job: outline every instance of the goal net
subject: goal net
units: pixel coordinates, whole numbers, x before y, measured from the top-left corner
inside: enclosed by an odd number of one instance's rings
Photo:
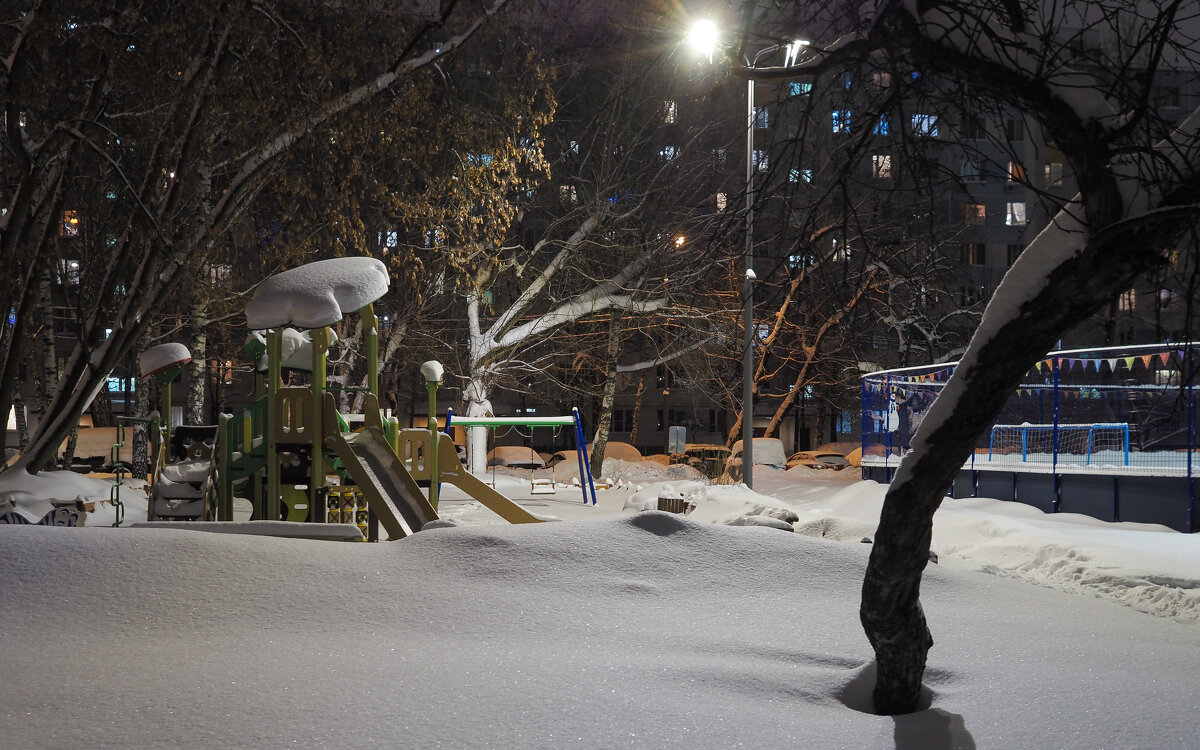
[[[1054,463],[1057,444],[1057,463],[1082,465],[1103,464],[1129,465],[1129,423],[1036,424],[1024,423],[1020,424],[1000,424],[992,426],[987,459],[993,462],[1025,462]]]

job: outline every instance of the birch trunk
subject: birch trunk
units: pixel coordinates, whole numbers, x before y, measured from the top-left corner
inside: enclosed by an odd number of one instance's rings
[[[494,416],[491,403],[488,397],[489,388],[483,372],[473,373],[463,394],[466,402],[466,417],[487,417]],[[479,475],[485,474],[487,467],[488,427],[471,427],[467,431],[468,470]]]
[[[208,305],[199,292],[193,294],[189,309],[191,334],[189,338],[188,347],[193,359],[185,367],[188,377],[184,415],[184,423],[195,425],[206,424],[205,410],[206,392],[206,358],[207,328],[211,322],[208,313]]]
[[[590,462],[595,472],[602,474],[604,456],[611,426],[613,405],[617,383],[617,358],[619,353],[620,335],[620,314],[614,310],[610,315],[610,326],[607,339],[605,384],[602,392],[599,417],[597,422]]]

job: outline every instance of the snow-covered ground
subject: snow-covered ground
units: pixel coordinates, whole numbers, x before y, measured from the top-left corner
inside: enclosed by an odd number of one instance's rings
[[[16,748],[302,747],[591,748],[1200,748],[1194,717],[1200,686],[1200,538],[1155,527],[1115,524],[988,500],[947,500],[936,516],[933,546],[939,562],[928,567],[921,596],[935,639],[927,673],[928,709],[893,719],[868,713],[872,654],[857,620],[860,583],[884,488],[845,472],[755,470],[756,491],[666,475],[664,466],[605,466],[615,482],[586,507],[577,488],[561,485],[553,495],[532,495],[529,474],[497,473],[499,489],[561,522],[510,527],[450,488],[443,488],[443,525],[397,543],[354,544],[146,527],[111,528],[112,507],[102,502],[84,529],[0,525],[0,622],[6,643],[0,661],[0,746]],[[30,516],[50,507],[47,499],[108,498],[108,483],[60,475],[0,477],[0,487]],[[649,511],[662,498],[685,498],[694,508],[687,516]],[[128,523],[145,517],[145,494],[124,488]],[[788,522],[799,534],[772,529]]]

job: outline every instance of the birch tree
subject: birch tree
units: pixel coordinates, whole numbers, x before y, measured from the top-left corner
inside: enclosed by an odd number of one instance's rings
[[[878,55],[896,60],[927,76],[969,87],[972,96],[1002,102],[1039,124],[1077,176],[1081,192],[1061,209],[1018,258],[995,293],[956,371],[926,416],[887,493],[864,582],[860,618],[877,657],[875,708],[884,715],[917,710],[921,681],[932,640],[919,600],[922,572],[928,560],[933,515],[951,481],[1024,373],[1063,333],[1131,286],[1139,276],[1169,264],[1200,216],[1200,113],[1192,113],[1174,126],[1155,117],[1155,72],[1165,66],[1195,74],[1193,9],[1184,2],[1065,2],[1061,3],[909,2],[882,0],[864,26],[827,45],[787,76],[801,69],[817,71]]]

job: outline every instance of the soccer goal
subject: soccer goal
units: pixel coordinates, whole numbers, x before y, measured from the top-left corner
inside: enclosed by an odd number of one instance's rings
[[[1038,424],[1024,423],[1020,424],[999,424],[992,427],[989,446],[989,461],[1003,462],[1006,456],[1021,456],[1021,462],[1052,463],[1057,449],[1058,462],[1088,465],[1099,463],[1129,465],[1129,423]]]

